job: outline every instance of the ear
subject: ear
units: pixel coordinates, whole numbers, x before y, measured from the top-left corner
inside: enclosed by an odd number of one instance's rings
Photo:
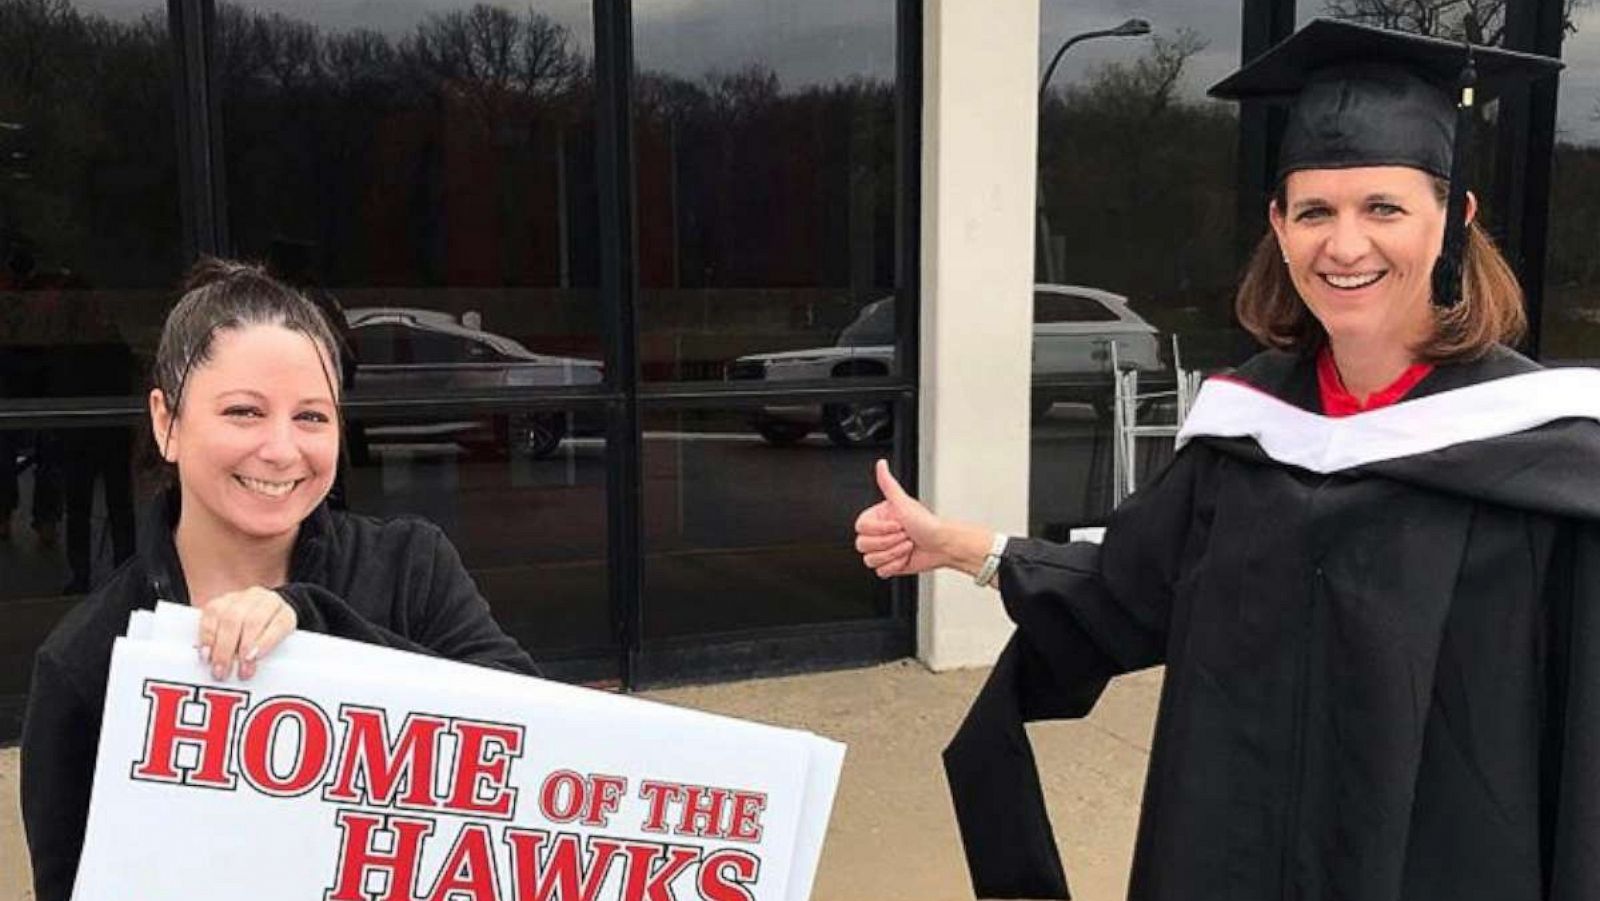
[[[1286,224],[1286,217],[1284,213],[1278,206],[1276,199],[1268,201],[1268,215],[1269,223],[1276,237],[1281,252],[1288,253],[1284,249],[1287,245],[1285,232]]]
[[[1475,221],[1478,210],[1478,200],[1474,192],[1468,190],[1466,193],[1466,221],[1469,225]]]
[[[153,388],[148,395],[148,403],[153,436],[157,450],[163,459],[169,463],[175,462],[176,454],[176,437],[172,431],[173,417],[167,405],[164,392],[158,388]]]

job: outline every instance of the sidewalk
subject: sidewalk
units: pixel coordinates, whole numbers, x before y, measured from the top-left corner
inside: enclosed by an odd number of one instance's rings
[[[988,671],[933,674],[912,661],[866,669],[642,693],[646,698],[789,726],[801,727],[847,742],[850,748],[814,894],[816,901],[935,901],[972,898],[938,756]],[[1117,901],[1123,897],[1160,678],[1156,671],[1116,680],[1089,721],[1047,724],[1030,728],[1075,898],[1079,901]],[[0,750],[0,901],[32,899],[17,809],[17,750]]]

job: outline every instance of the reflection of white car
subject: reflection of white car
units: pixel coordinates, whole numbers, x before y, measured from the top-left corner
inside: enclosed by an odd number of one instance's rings
[[[358,307],[345,310],[355,362],[354,389],[368,395],[415,393],[447,396],[473,390],[508,387],[546,387],[599,384],[604,372],[599,361],[534,353],[510,338],[465,325],[446,312],[410,307]],[[452,439],[544,457],[553,452],[569,430],[564,413],[541,413],[492,418],[489,422],[410,424],[373,421],[370,438],[405,430],[450,431]]]
[[[1120,367],[1156,373],[1163,369],[1155,328],[1131,310],[1125,297],[1095,288],[1058,285],[1035,286],[1032,359],[1035,413],[1042,413],[1056,402],[1088,402],[1105,415],[1110,408],[1112,344]],[[834,347],[742,356],[728,366],[727,377],[734,380],[796,381],[891,373],[894,361],[894,297],[870,303],[842,332]],[[762,408],[753,425],[771,443],[790,443],[802,439],[820,424],[835,443],[844,446],[885,441],[892,436],[892,406],[887,403],[782,406]]]

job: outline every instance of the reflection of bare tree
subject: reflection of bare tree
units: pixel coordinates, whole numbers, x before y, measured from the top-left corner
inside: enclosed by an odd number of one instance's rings
[[[429,16],[405,43],[402,51],[420,73],[446,90],[458,91],[469,99],[488,123],[496,122],[512,111],[532,103],[545,103],[570,91],[587,68],[586,62],[574,48],[568,28],[531,9],[520,15],[504,8],[478,4],[467,10]]]
[[[277,13],[249,11],[237,6],[224,4],[219,8],[216,41],[218,59],[225,77],[231,82],[254,81],[280,91],[302,91],[320,85],[326,78],[318,33],[314,27]]]
[[[346,33],[325,35],[313,26],[278,13],[253,11],[225,3],[219,7],[215,41],[218,67],[227,97],[244,99],[268,94],[278,96],[341,96],[371,101],[378,99],[373,93],[389,94],[398,82],[397,54],[386,38],[376,32],[358,29]]]
[[[127,23],[77,11],[68,0],[0,0],[0,120],[9,123],[0,139],[7,158],[0,183],[0,228],[25,230],[38,247],[44,266],[69,265],[103,283],[126,285],[163,283],[170,279],[179,225],[171,202],[176,193],[176,165],[172,155],[170,57],[164,15],[154,12]],[[96,210],[118,210],[117,216],[96,215]]]
[[[1416,34],[1470,41],[1475,44],[1497,46],[1504,41],[1507,0],[1327,0],[1324,9],[1327,15]],[[1593,0],[1563,0],[1564,29],[1569,33],[1575,32],[1574,11],[1589,4]]]
[[[895,85],[865,78],[787,90],[769,67],[755,65],[727,71],[714,70],[692,80],[657,71],[639,73],[635,91],[640,194],[653,199],[640,205],[640,227],[650,251],[641,262],[642,279],[649,285],[684,287],[760,287],[811,284],[840,285],[858,299],[878,296],[893,283],[895,186]]]
[[[15,0],[0,5],[0,92],[0,108],[15,111],[27,101],[26,89],[41,87],[52,69],[64,69],[68,62],[60,54],[77,48],[71,45],[82,41],[82,24],[67,0]]]
[[[382,34],[369,30],[359,29],[341,34],[330,35],[324,44],[323,61],[331,88],[352,103],[370,104],[389,100],[398,88],[394,75],[397,68],[398,56],[394,48]]]
[[[646,119],[665,121],[680,121],[685,120],[707,106],[708,100],[705,90],[692,82],[678,77],[656,72],[639,72],[635,79],[634,101],[636,110]]]
[[[1048,94],[1040,113],[1040,178],[1047,218],[1062,251],[1065,281],[1109,288],[1130,294],[1148,307],[1199,308],[1226,320],[1226,295],[1236,270],[1233,251],[1234,169],[1237,122],[1230,106],[1187,99],[1183,84],[1192,58],[1206,47],[1204,39],[1182,30],[1172,37],[1156,37],[1138,59],[1101,66],[1083,83],[1060,88]],[[1160,265],[1149,265],[1151,248],[1159,248]]]
[[[712,71],[703,78],[711,108],[718,114],[734,116],[773,107],[781,94],[781,87],[776,73],[764,66],[753,65],[731,72]]]
[[[532,240],[516,231],[530,215],[524,196],[554,153],[554,171],[564,173],[568,127],[583,119],[589,66],[567,29],[534,10],[513,11],[482,3],[462,11],[426,17],[411,33],[396,39],[371,30],[326,31],[305,21],[225,4],[219,7],[216,52],[225,116],[230,208],[250,211],[233,229],[241,248],[260,247],[283,235],[312,245],[331,279],[341,270],[361,272],[398,239],[412,247],[408,257],[427,269],[440,251],[437,214],[441,193],[464,179],[449,161],[471,159],[471,168],[495,174],[505,241]],[[378,207],[401,230],[386,240],[375,236],[367,223]]]
[[[531,9],[521,14],[482,3],[463,11],[431,16],[397,46],[379,32],[362,29],[324,34],[314,25],[279,14],[224,4],[219,9],[216,41],[218,62],[227,97],[244,98],[270,92],[280,96],[313,93],[369,102],[391,96],[403,88],[448,91],[469,99],[491,121],[509,114],[529,111],[529,104],[548,103],[574,89],[588,67],[566,28]]]
[[[1129,64],[1114,63],[1099,70],[1089,87],[1076,95],[1077,99],[1102,108],[1121,118],[1146,120],[1159,115],[1170,106],[1190,59],[1208,46],[1208,42],[1191,29],[1180,29],[1174,37],[1153,36],[1148,52]],[[1074,90],[1067,91],[1069,102],[1074,98]]]

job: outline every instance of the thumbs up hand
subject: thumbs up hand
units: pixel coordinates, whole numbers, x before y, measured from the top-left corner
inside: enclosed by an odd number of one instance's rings
[[[981,564],[993,533],[944,520],[906,492],[890,471],[886,461],[878,460],[875,471],[877,486],[885,499],[861,512],[856,521],[856,550],[862,554],[863,563],[881,578],[922,573],[941,567],[953,567],[973,574]]]

